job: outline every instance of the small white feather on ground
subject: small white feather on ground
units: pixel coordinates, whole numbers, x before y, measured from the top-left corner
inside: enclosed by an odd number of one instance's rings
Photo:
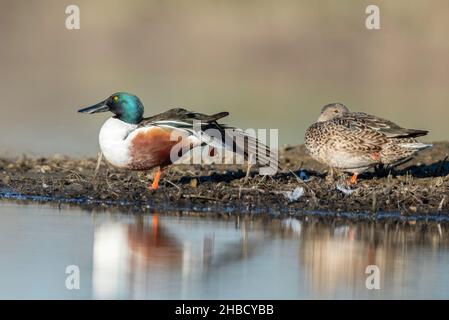
[[[282,191],[281,193],[287,198],[289,202],[293,202],[298,200],[299,198],[303,196],[305,192],[303,187],[297,187],[292,191]]]
[[[356,191],[355,189],[349,189],[345,187],[341,184],[337,183],[336,186],[337,190],[338,190],[345,194],[346,195],[350,195]]]

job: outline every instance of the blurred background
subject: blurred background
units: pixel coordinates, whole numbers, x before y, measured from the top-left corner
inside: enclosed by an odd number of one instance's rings
[[[76,113],[79,108],[96,103],[116,91],[127,91],[137,94],[145,104],[147,116],[158,113],[174,106],[182,106],[200,112],[211,113],[225,110],[231,112],[228,123],[244,128],[279,128],[280,145],[303,143],[303,134],[308,125],[317,118],[322,104],[339,101],[353,109],[389,118],[403,126],[431,130],[428,141],[444,140],[448,138],[449,95],[449,2],[445,0],[428,1],[422,0],[370,1],[340,1],[336,0],[308,1],[291,0],[225,1],[74,0],[70,1],[38,0],[24,1],[0,0],[0,143],[1,155],[13,156],[24,153],[35,155],[66,154],[79,157],[98,153],[98,131],[108,115],[104,114],[87,116]],[[368,30],[365,26],[365,9],[370,3],[380,6],[381,30]],[[81,30],[67,30],[65,8],[72,4],[78,5],[81,12]]]

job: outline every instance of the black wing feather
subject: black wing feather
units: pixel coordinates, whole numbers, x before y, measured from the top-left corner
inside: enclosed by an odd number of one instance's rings
[[[165,112],[149,117],[145,118],[141,121],[140,126],[144,126],[160,121],[178,121],[182,122],[191,123],[195,120],[201,121],[207,123],[211,123],[215,122],[220,119],[229,115],[229,112],[222,112],[215,114],[211,115],[201,114],[203,113],[192,112],[182,108],[174,108]]]

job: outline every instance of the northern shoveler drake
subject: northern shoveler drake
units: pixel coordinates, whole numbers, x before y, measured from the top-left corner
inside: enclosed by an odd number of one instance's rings
[[[431,147],[433,145],[420,142],[415,138],[426,135],[429,131],[403,128],[388,120],[364,113],[358,112],[350,112],[347,107],[339,103],[332,103],[323,107],[318,120],[309,127],[305,134],[305,145],[308,152],[314,159],[330,167],[333,175],[333,169],[353,173],[350,183],[355,184],[357,180],[357,176],[361,173],[380,164],[391,167],[406,162],[421,150]]]
[[[89,114],[109,111],[115,114],[104,123],[99,134],[99,142],[102,153],[108,162],[114,166],[132,170],[149,170],[158,167],[151,189],[158,189],[162,171],[165,167],[173,163],[172,151],[175,146],[178,157],[197,146],[209,145],[213,148],[221,148],[242,154],[246,160],[253,159],[257,164],[267,165],[274,170],[278,170],[277,156],[255,138],[250,136],[243,131],[217,122],[220,119],[228,115],[228,112],[222,112],[212,115],[207,115],[190,111],[180,108],[175,108],[148,118],[143,118],[144,106],[138,97],[129,93],[119,92],[92,106],[79,110],[79,112]],[[221,140],[213,139],[207,131],[210,129],[217,131],[221,134]],[[229,129],[235,137],[244,138],[237,140],[245,144],[238,143],[235,139],[229,139]]]

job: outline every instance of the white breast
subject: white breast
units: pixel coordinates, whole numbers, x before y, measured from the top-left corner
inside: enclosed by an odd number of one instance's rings
[[[99,142],[102,153],[108,162],[117,167],[127,167],[131,160],[129,152],[130,142],[130,133],[134,131],[137,127],[137,125],[127,123],[115,118],[109,118],[103,125],[99,134]]]

